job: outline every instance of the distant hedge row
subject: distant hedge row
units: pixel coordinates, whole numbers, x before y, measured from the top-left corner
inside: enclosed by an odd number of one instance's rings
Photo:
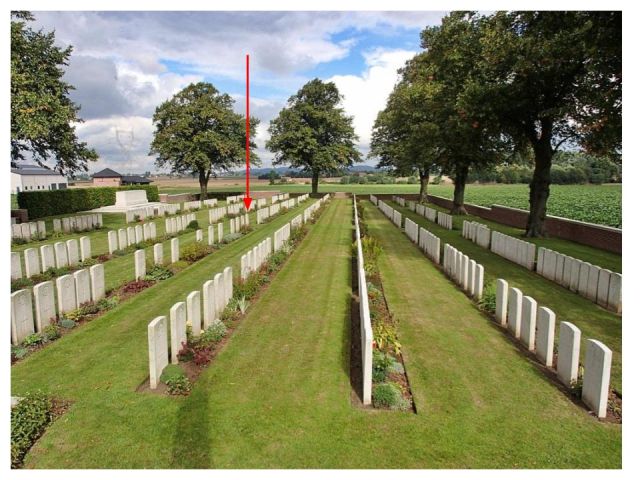
[[[115,204],[117,190],[146,190],[149,202],[159,202],[158,186],[148,185],[135,185],[137,186],[78,188],[46,191],[28,191],[18,192],[17,199],[19,208],[28,210],[29,219],[35,219],[50,216],[89,210]]]

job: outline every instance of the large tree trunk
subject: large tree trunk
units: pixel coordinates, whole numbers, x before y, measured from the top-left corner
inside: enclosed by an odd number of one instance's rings
[[[469,169],[468,165],[457,167],[454,182],[454,190],[453,207],[450,212],[455,215],[468,215],[464,205],[464,198],[466,182]]]
[[[314,194],[318,193],[319,173],[319,171],[312,171],[312,194]]]
[[[210,172],[203,170],[199,170],[199,174],[200,196],[200,200],[202,201],[207,199],[207,193],[208,181],[210,176]]]
[[[425,171],[419,170],[420,182],[420,186],[419,203],[423,203],[427,202],[427,188],[429,180],[429,171],[428,169]]]
[[[525,235],[527,237],[541,237],[546,235],[545,222],[547,201],[550,193],[551,173],[550,175],[553,150],[551,143],[551,129],[552,125],[551,121],[544,121],[542,124],[542,131],[539,139],[532,142],[535,158],[535,165],[532,180],[530,184],[530,193],[529,198],[530,206]]]

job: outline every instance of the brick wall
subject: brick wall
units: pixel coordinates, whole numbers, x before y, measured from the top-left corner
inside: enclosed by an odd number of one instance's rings
[[[550,236],[568,240],[615,253],[622,254],[622,230],[610,227],[588,223],[556,216],[547,216],[546,222],[546,229]],[[525,229],[528,216],[528,211],[499,205],[494,205],[490,207],[484,207],[471,204],[464,204],[469,214],[492,221],[521,229]],[[429,202],[444,208],[450,209],[453,205],[452,200],[437,196],[427,195]],[[402,196],[408,199],[417,200],[420,195],[415,194]],[[386,198],[390,200],[392,195],[377,195],[378,198]]]

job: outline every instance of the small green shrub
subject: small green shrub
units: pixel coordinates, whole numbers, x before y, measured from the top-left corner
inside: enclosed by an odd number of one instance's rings
[[[181,253],[182,259],[188,262],[194,262],[204,257],[213,252],[214,249],[210,246],[203,242],[195,242],[190,244],[183,248]]]
[[[24,358],[27,354],[29,350],[23,346],[22,345],[18,345],[16,346],[12,346],[11,349],[11,355],[17,360]]]
[[[224,323],[220,322],[216,322],[203,331],[197,341],[198,345],[212,345],[217,343],[221,341],[226,335],[228,330]]]
[[[197,220],[193,220],[187,225],[187,229],[196,230],[200,228]]]
[[[410,407],[410,402],[403,397],[401,386],[393,382],[374,385],[372,392],[372,397],[373,403],[376,408],[389,408],[395,410],[408,410]]]
[[[80,264],[81,267],[89,267],[97,264],[98,262],[98,260],[93,258],[88,258],[83,261]]]
[[[60,322],[60,326],[66,329],[70,329],[75,328],[75,327],[77,324],[75,321],[67,318],[63,318]]]
[[[495,313],[496,309],[496,287],[494,283],[493,283],[483,290],[483,294],[478,303],[480,308],[490,313]]]
[[[145,279],[148,280],[158,281],[167,279],[173,277],[173,272],[165,266],[159,265],[154,265],[147,273]]]
[[[11,408],[11,460],[12,468],[19,468],[22,464],[25,455],[34,443],[40,436],[46,427],[53,419],[53,405],[51,399],[41,392],[26,394],[15,407]]]
[[[172,364],[168,364],[163,370],[160,377],[160,381],[164,383],[170,378],[177,375],[184,375],[184,370],[180,365]]]
[[[30,278],[23,277],[25,278],[16,279],[11,281],[11,292],[15,291],[29,287],[33,285],[33,280]]]
[[[105,297],[99,300],[96,304],[100,312],[101,311],[107,311],[113,308],[118,305],[119,301],[119,297],[117,296],[114,296],[110,297]]]
[[[391,366],[394,360],[392,356],[380,351],[381,350],[374,349],[373,352],[372,367],[373,371],[372,374],[372,378],[375,383],[379,383],[384,382],[389,369]]]
[[[22,343],[25,347],[33,346],[37,345],[41,343],[43,339],[40,333],[33,333],[25,337]]]
[[[185,395],[189,393],[192,387],[190,380],[183,374],[179,375],[175,375],[168,378],[165,382],[167,386],[169,394],[174,395]]]
[[[239,298],[238,297],[236,304],[237,307],[240,312],[240,313],[244,315],[250,304],[250,302],[245,298],[247,297],[243,296]]]
[[[231,233],[224,235],[221,243],[226,244],[230,243],[242,237],[243,236],[239,233]]]
[[[58,326],[54,324],[50,324],[43,329],[41,333],[42,338],[42,342],[45,343],[52,341],[60,337],[60,331]]]

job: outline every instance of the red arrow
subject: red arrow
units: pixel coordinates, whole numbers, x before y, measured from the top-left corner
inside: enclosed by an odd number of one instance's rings
[[[249,104],[250,99],[249,90],[249,53],[246,56],[246,146],[246,193],[243,200],[247,211],[251,208],[252,200],[250,196],[250,127]]]

